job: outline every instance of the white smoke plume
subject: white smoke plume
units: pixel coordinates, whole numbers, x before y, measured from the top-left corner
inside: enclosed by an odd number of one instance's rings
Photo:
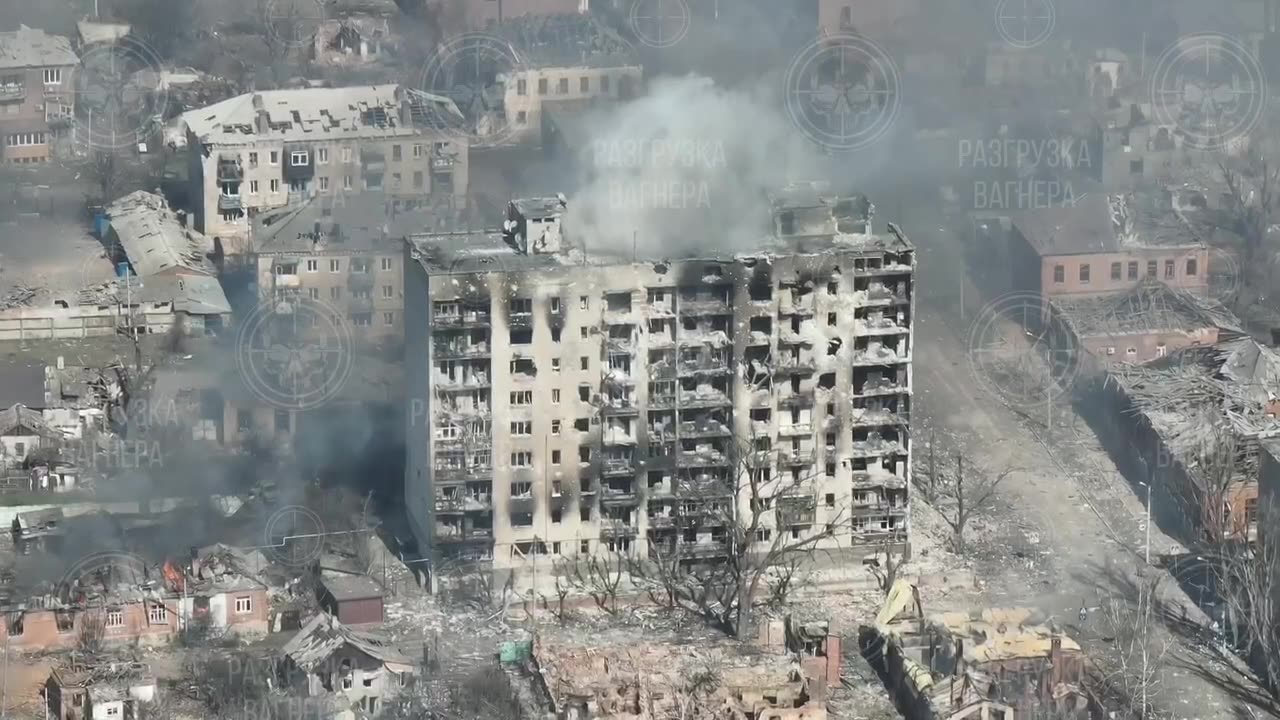
[[[585,245],[588,252],[624,255],[635,252],[642,257],[673,257],[757,248],[768,227],[766,191],[792,180],[820,179],[821,156],[782,112],[783,104],[763,91],[725,90],[702,76],[654,79],[644,97],[588,116],[577,165],[580,173],[565,219],[566,234]]]

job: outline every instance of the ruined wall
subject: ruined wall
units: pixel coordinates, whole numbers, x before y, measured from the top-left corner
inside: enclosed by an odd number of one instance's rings
[[[108,644],[139,643],[145,646],[169,642],[177,634],[179,601],[175,598],[162,601],[167,609],[166,622],[150,622],[147,608],[142,602],[132,602],[116,606],[108,605],[105,610],[100,608],[67,611],[71,624],[60,630],[58,614],[55,610],[33,610],[22,613],[21,632],[16,632],[17,623],[13,612],[0,615],[0,637],[12,648],[28,652],[76,648],[86,617],[101,618],[105,621],[103,641]],[[106,620],[106,613],[120,612],[118,626]]]

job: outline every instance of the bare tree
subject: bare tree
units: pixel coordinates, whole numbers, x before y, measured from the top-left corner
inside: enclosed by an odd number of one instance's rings
[[[823,543],[850,529],[847,509],[830,509],[825,520],[818,521],[816,473],[782,473],[797,465],[791,455],[770,450],[764,437],[732,446],[733,462],[724,476],[681,477],[677,495],[683,517],[711,530],[712,543],[691,544],[671,538],[671,542],[649,541],[648,558],[632,558],[631,575],[637,582],[650,584],[650,597],[661,604],[701,615],[744,641],[749,637],[753,622],[753,600],[764,590],[773,602],[785,602],[785,592],[793,588],[797,567]]]
[[[1246,287],[1252,287],[1249,270],[1256,267],[1262,259],[1260,255],[1276,208],[1276,189],[1280,176],[1280,168],[1271,169],[1267,157],[1257,158],[1258,173],[1253,187],[1247,187],[1241,175],[1227,167],[1225,163],[1219,163],[1223,178],[1228,190],[1230,204],[1228,210],[1230,214],[1232,228],[1243,240],[1241,263],[1243,270],[1242,284]]]
[[[938,466],[935,440],[931,435],[924,470],[915,474],[917,492],[922,499],[937,511],[951,530],[953,547],[957,553],[963,554],[966,550],[965,531],[973,518],[988,513],[994,509],[997,490],[1001,483],[1012,473],[1013,469],[1004,469],[994,475],[987,474],[970,466],[966,475],[966,465],[963,453],[956,453],[956,467],[954,473],[947,473]]]
[[[95,655],[102,650],[105,633],[105,618],[101,612],[86,612],[81,615],[76,641],[77,650],[90,655]]]
[[[1260,501],[1258,516],[1258,537],[1255,543],[1240,542],[1224,543],[1213,557],[1214,579],[1225,607],[1226,630],[1244,646],[1245,653],[1261,684],[1275,699],[1280,700],[1280,530],[1280,503],[1270,498]]]
[[[563,575],[567,576],[570,586],[589,595],[598,607],[611,615],[618,614],[618,597],[626,572],[627,563],[624,556],[615,552],[589,555],[586,560],[566,561],[558,569],[556,577],[558,589]]]
[[[1160,595],[1163,575],[1147,574],[1130,585],[1126,582],[1123,589],[1113,588],[1101,593],[1099,599],[1100,630],[1107,648],[1097,662],[1103,684],[1125,717],[1147,718],[1152,711],[1152,701],[1162,686],[1170,643],[1159,631],[1161,616]]]
[[[879,544],[876,554],[866,562],[866,567],[876,580],[880,591],[887,596],[898,578],[902,567],[906,562],[904,549],[900,545],[886,538]]]

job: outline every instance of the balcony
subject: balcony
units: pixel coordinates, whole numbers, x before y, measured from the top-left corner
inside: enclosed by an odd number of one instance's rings
[[[855,457],[877,457],[887,455],[898,455],[905,454],[905,450],[900,442],[896,440],[887,440],[873,433],[868,439],[852,442],[851,455]]]
[[[435,502],[435,509],[437,513],[450,514],[460,514],[466,512],[487,511],[492,509],[491,499],[488,495],[478,496],[469,496],[448,498],[438,497]]]
[[[722,540],[720,541],[709,541],[689,543],[681,543],[679,553],[682,557],[693,558],[712,558],[728,555],[729,547],[727,541]]]
[[[683,359],[679,361],[679,374],[684,376],[702,374],[726,374],[730,372],[728,356],[702,356],[695,359]]]
[[[675,407],[676,401],[676,396],[672,394],[655,394],[648,397],[648,407],[651,409],[662,409]]]
[[[357,271],[354,260],[352,263],[352,270],[347,277],[347,284],[350,289],[354,291],[365,290],[372,290],[375,286],[376,282],[372,273],[368,272],[368,266],[366,263],[364,271]]]
[[[699,390],[692,392],[681,392],[679,397],[680,405],[685,408],[710,407],[723,407],[733,404],[726,393],[716,390]]]
[[[630,446],[635,445],[637,441],[635,435],[621,428],[606,428],[602,433],[602,443],[608,445],[615,445]]]
[[[695,299],[687,299],[681,298],[678,303],[678,313],[683,316],[720,315],[732,314],[732,309],[727,300],[720,298],[699,297]]]
[[[780,424],[778,431],[779,436],[811,436],[813,433],[813,426],[812,422],[798,422],[796,423],[790,423]]]
[[[779,407],[788,408],[812,408],[814,405],[814,394],[811,392],[805,393],[798,393],[790,394],[780,397],[778,401]]]
[[[634,397],[630,396],[622,397],[607,397],[603,398],[602,411],[604,415],[628,415],[638,413],[638,406]]]
[[[231,158],[220,158],[218,162],[217,173],[217,179],[220,181],[239,181],[243,179],[244,171],[238,158],[233,157]]]
[[[695,451],[681,451],[678,456],[678,466],[682,468],[707,467],[725,466],[729,464],[729,459],[723,452],[713,449],[700,449]]]
[[[492,317],[489,310],[469,310],[458,314],[436,314],[432,320],[432,324],[441,328],[454,328],[483,327],[491,325]]]
[[[857,319],[854,323],[854,334],[861,336],[892,335],[904,334],[909,332],[909,328],[898,324],[894,318],[882,318],[867,320]]]
[[[883,408],[853,408],[849,415],[851,425],[864,427],[873,426],[884,426],[907,425],[909,421],[909,415]]]
[[[873,379],[869,379],[859,388],[855,387],[855,395],[865,396],[894,395],[908,393],[909,391],[907,387],[885,377],[878,377]]]
[[[680,435],[684,438],[723,437],[731,434],[730,428],[720,422],[712,420],[704,421],[685,421],[680,423]]]
[[[901,289],[897,286],[888,286],[878,283],[870,284],[868,289],[855,294],[861,294],[865,296],[865,305],[885,305],[905,303],[909,302],[909,296],[905,289]]]
[[[622,537],[635,536],[638,530],[633,526],[618,518],[610,518],[606,517],[600,519],[599,524],[601,537]]]
[[[603,461],[602,468],[602,473],[607,476],[612,475],[632,475],[636,472],[633,462],[630,458],[607,458]]]
[[[615,505],[629,505],[634,504],[637,500],[637,495],[634,489],[624,490],[619,490],[605,487],[602,496],[602,502],[606,504]]]
[[[436,155],[431,158],[431,169],[434,171],[447,171],[452,169],[456,162],[455,158]]]
[[[785,466],[793,466],[814,464],[816,457],[816,449],[800,450],[795,450],[783,449],[778,451],[778,460],[780,465]]]
[[[353,294],[348,301],[347,305],[349,310],[353,312],[371,312],[374,308],[374,303],[372,295],[367,292],[359,295]]]
[[[635,344],[634,337],[629,336],[623,337],[611,337],[606,338],[606,346],[609,351],[621,353],[632,353],[635,349]]]
[[[808,494],[801,496],[786,496],[778,498],[776,513],[778,527],[787,527],[799,525],[813,525],[816,520],[816,501],[813,496]]]
[[[237,211],[242,209],[242,201],[240,196],[219,195],[218,202],[218,207],[219,211]]]
[[[432,378],[432,384],[435,390],[452,392],[457,391],[467,391],[490,387],[490,381],[487,373],[474,373],[464,378],[455,378],[436,372]]]
[[[480,479],[487,479],[492,476],[492,467],[490,463],[483,463],[470,466],[452,465],[435,466],[432,471],[432,479],[439,483],[461,482]]]
[[[649,515],[647,519],[647,524],[650,529],[667,529],[675,527],[675,518],[671,515]]]
[[[872,343],[867,348],[855,350],[852,358],[854,366],[885,365],[904,363],[910,360],[909,353],[900,351],[890,346],[878,343]]]
[[[442,359],[475,358],[489,357],[491,352],[489,343],[485,342],[475,343],[451,342],[449,343],[436,343],[433,348],[433,356]]]
[[[805,358],[786,358],[777,363],[774,368],[775,375],[790,375],[794,374],[803,375],[808,375],[814,373],[816,369],[816,361],[811,358]]]

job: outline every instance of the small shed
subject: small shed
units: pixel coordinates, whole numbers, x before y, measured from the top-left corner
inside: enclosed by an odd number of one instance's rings
[[[372,579],[363,575],[326,575],[321,578],[321,591],[320,604],[324,610],[345,625],[355,625],[375,623],[382,623],[384,619],[384,595],[382,587]]]

